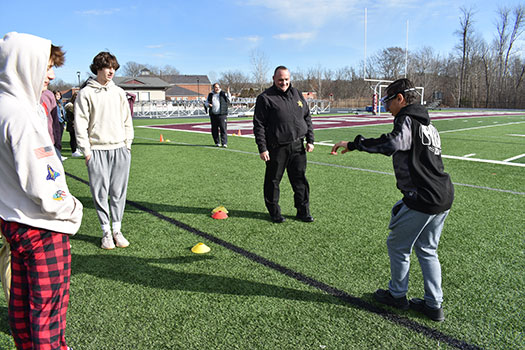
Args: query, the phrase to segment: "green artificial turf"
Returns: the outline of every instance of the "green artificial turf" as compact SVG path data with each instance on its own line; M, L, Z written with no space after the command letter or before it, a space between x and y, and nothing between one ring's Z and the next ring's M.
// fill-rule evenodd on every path
M105 251L99 248L101 232L87 185L69 176L68 183L71 191L85 206L81 229L72 239L72 272L67 332L68 344L78 350L135 349L450 349L454 347L430 336L327 293L200 236L207 234L363 301L368 305L383 308L374 302L371 293L378 288L386 288L389 278L389 262L385 244L391 207L401 196L395 185L390 157L354 152L332 157L329 146L317 145L309 160L307 174L311 190L311 210L316 222L305 223L294 220L293 193L285 174L281 187L281 207L287 222L273 225L268 219L262 196L264 167L252 138L230 136L228 149L212 147L211 135L139 128L140 125L190 122L186 120L134 120L136 137L132 150L132 163L127 206L122 229L131 244L128 248ZM405 312L384 308L409 323L437 331L445 337L485 349L525 349L525 296L525 193L525 168L444 158L445 168L455 183L455 202L445 225L439 249L443 273L445 323L434 323L411 311ZM434 122L440 131L469 130L442 133L443 154L461 157L475 152L474 158L503 160L524 152L525 138L508 134L525 134L525 123L485 128L471 129L476 126L525 121L523 114L513 117L475 118ZM352 140L358 133L370 138L391 130L390 124L375 126L316 131L316 140ZM0 349L14 350L7 319L7 304L0 296ZM417 259L413 254L408 297L422 297L424 287ZM66 172L87 181L84 160L70 158L64 162ZM221 204L230 211L226 220L212 220L210 211ZM191 253L190 248L200 241L211 247L211 253L199 255ZM66 134L63 141L65 157L70 155ZM170 143L158 142L161 133Z

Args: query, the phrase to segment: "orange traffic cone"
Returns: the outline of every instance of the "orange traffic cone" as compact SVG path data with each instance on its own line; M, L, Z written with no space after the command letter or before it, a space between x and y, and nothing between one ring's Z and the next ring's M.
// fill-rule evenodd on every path
M241 136L242 134L241 135L241 131L239 128L237 136Z
M164 142L164 139L162 134L160 134L160 140L158 141L163 142Z

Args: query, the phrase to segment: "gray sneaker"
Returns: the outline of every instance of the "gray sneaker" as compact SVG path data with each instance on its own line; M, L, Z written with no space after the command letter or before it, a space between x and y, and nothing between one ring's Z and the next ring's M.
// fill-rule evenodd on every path
M113 232L113 237L116 243L116 246L122 248L128 247L129 246L129 242L123 235L120 231L116 232Z
M110 232L105 232L103 237L102 240L101 248L104 249L110 250L115 248L115 244L113 240L113 238Z

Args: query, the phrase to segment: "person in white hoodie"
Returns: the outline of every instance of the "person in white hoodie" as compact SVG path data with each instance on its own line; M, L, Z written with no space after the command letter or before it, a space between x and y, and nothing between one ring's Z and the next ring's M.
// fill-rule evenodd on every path
M64 168L54 149L47 127L46 114L39 102L43 87L54 78L53 66L61 66L64 61L64 54L60 47L52 45L51 41L31 35L13 32L5 35L0 42L0 163L0 224L2 232L10 246L12 276L8 311L10 327L17 349L37 349L68 350L65 339L66 315L68 306L71 262L69 236L78 232L82 217L82 205L70 192L66 183Z
M90 69L97 78L90 78L79 92L75 102L74 112L75 116L75 129L78 146L84 155L88 171L90 187L95 207L103 233L101 248L106 249L115 249L115 242L117 247L126 247L130 244L121 231L122 222L125 206L131 158L131 146L134 134L129 104L124 90L117 86L112 80L119 65L115 56L108 52L101 52L94 57ZM110 218L113 223L110 227ZM108 193L110 201L108 206Z

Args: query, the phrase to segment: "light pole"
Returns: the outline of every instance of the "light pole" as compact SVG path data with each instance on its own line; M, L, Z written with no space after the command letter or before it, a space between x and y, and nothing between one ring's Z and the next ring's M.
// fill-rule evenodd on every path
M80 75L81 75L80 71L77 71L78 85L80 91Z
M197 79L198 91L198 95L197 99L200 100L200 81L198 77Z

